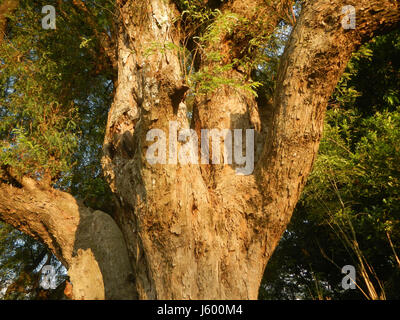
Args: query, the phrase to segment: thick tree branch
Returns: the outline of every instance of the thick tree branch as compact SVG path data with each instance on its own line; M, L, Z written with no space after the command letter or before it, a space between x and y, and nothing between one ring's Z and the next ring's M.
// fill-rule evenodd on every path
M362 44L378 34L392 30L399 26L400 18L399 2L394 0L333 1L329 0L307 1L304 6L299 20L293 32L289 43L281 60L273 106L273 116L265 126L269 129L259 166L255 174L260 177L260 186L265 196L264 211L270 225L269 238L278 241L288 222L302 190L317 153L322 133L325 111L328 101L353 52ZM356 10L356 29L348 30L343 28L341 22L343 18L342 9L346 5L353 5ZM269 247L274 248L275 243L269 243Z
M5 183L0 183L0 219L32 237L45 243L48 247L69 270L69 275L73 284L74 299L134 299L136 295L130 276L132 271L123 237L120 230L110 216L100 211L92 211L79 202L70 194L46 187L30 178L17 179L23 188L11 186Z

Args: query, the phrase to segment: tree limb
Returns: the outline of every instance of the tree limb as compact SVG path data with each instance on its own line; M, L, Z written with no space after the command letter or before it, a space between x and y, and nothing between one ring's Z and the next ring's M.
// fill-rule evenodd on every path
M68 273L73 284L73 295L75 299L136 299L136 293L132 282L129 277L132 273L132 268L129 261L127 250L121 231L111 217L103 212L91 210L78 201L70 194L46 187L31 178L20 178L21 187L12 186L6 183L0 182L0 219L21 231L44 243L68 269Z
M326 106L330 97L352 54L361 45L375 36L389 31L399 26L400 18L399 2L391 0L334 1L328 0L307 1L302 10L301 14L280 63L274 100L272 117L264 125L269 129L265 142L264 151L255 174L260 176L260 187L266 196L264 210L269 223L273 225L271 238L279 239L289 220L310 172L316 156L322 134ZM344 17L341 9L346 5L353 5L356 11L356 28L348 30L343 28L341 22Z
M4 183L0 183L0 219L32 237L45 243L49 248L57 257L61 261L67 266L71 263L73 251L76 231L79 223L79 214L80 206L71 195L52 189L43 189L40 184L29 178L25 178L20 181L23 183L24 188L18 188Z

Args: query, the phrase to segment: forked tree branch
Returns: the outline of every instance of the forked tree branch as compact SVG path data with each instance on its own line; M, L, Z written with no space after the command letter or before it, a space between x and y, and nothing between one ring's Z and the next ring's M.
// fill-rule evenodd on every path
M264 192L266 201L264 208L265 214L273 226L273 233L280 234L284 231L314 163L322 134L325 112L328 101L353 52L373 37L399 27L400 23L399 2L394 0L335 0L315 0L306 2L303 8L280 63L273 105L273 113L268 123L263 123L269 129L265 142L263 154L255 174L259 176L261 188ZM355 29L344 28L349 21L342 12L342 7L352 4L356 14Z

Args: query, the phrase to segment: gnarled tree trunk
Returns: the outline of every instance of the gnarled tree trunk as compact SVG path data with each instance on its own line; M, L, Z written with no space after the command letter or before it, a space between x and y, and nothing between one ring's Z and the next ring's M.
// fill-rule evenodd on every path
M400 19L399 2L392 0L355 0L341 1L315 0L306 2L281 60L273 104L258 107L254 97L243 89L224 86L194 103L193 120L188 117L185 98L187 89L179 56L175 50L164 50L172 44L179 46L183 40L174 23L180 13L172 0L119 1L117 3L121 19L118 24L118 80L114 102L109 113L104 148L103 169L117 200L117 226L108 215L88 209L76 202L70 195L41 187L38 183L26 179L12 186L0 183L0 218L44 242L68 266L74 289L74 298L208 299L256 299L264 269L289 221L317 154L327 102L352 53L363 43L375 35L398 27ZM201 129L256 129L255 166L250 175L238 175L235 165L180 164L174 151L167 153L168 164L151 164L145 156L155 141L148 141L148 131L158 129L166 133L167 146L177 140L170 125L183 129L193 128L201 136ZM253 19L258 9L267 6L267 1L233 0L220 4L215 1L205 1L205 5L219 6L222 12L231 12ZM346 5L354 5L358 21L355 30L342 29L342 7ZM236 47L242 45L234 39L221 38L221 51L229 61L235 58ZM271 1L268 5L277 10L287 1ZM233 71L225 75L233 79L241 77L240 71ZM176 148L180 151L185 142L178 142ZM271 15L274 24L280 19Z
M187 114L182 69L177 51L164 49L171 43L179 46L183 41L174 27L174 20L179 14L172 1L147 0L142 2L126 1L120 4L122 19L119 27L118 54L118 87L108 120L103 167L113 191L119 200L118 218L126 240L134 270L139 297L150 299L256 299L264 268L288 223L316 156L322 131L325 108L328 100L353 51L376 33L391 29L399 23L398 1L308 1L304 6L281 62L273 104L267 112L266 118L260 117L255 99L244 90L224 86L200 101L196 101L192 126L201 137L200 129L257 129L257 140L263 143L255 149L256 167L251 175L237 175L233 165L176 164L175 153L168 152L169 164L150 164L146 156L147 149L155 142L145 139L150 129L159 129L166 133L168 143L177 139L169 127L173 120L180 129L188 128L191 121ZM231 11L251 19L260 6L266 6L265 1L231 1L219 8L224 12ZM357 26L356 30L343 30L342 25L342 6L352 4L357 9ZM221 42L221 52L226 55L233 54L229 47L241 44ZM239 77L239 73L232 72L226 76ZM158 49L148 54L154 43ZM271 4L279 7L280 0ZM179 150L185 142L178 142Z

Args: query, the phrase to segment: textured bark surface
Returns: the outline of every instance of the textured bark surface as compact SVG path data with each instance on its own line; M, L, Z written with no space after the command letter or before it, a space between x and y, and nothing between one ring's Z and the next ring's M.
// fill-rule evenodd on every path
M69 194L45 187L30 179L24 178L21 185L17 187L0 183L0 219L47 245L50 249L67 268L72 284L72 297L79 300L104 299L133 299L137 297L131 278L132 271L122 233L110 216L100 211L93 211L79 203Z
M306 1L281 61L273 104L261 106L246 91L224 86L203 99L196 99L192 126L199 133L201 129L256 129L255 171L249 176L236 175L234 165L151 165L146 159L146 151L153 142L145 140L148 130L155 128L167 132L167 147L169 140L169 121L176 121L181 129L190 127L185 98L187 87L183 80L183 71L176 50L163 50L172 43L178 45L182 40L173 23L179 13L172 0L118 0L121 19L118 25L117 52L118 81L113 104L109 113L104 148L103 169L117 200L116 219L121 231L109 215L83 207L71 195L42 187L32 180L23 180L19 186L11 186L0 182L0 219L44 242L70 270L74 299L130 298L153 299L256 299L264 269L289 221L317 154L327 102L352 53L363 43L374 36L400 26L399 1L389 0ZM268 5L261 1L227 1L223 6L217 0L205 2L253 19L256 12L254 5ZM343 30L341 23L342 17L341 8L345 5L354 5L357 15L356 30ZM234 37L221 44L221 52L230 60L239 52L228 49L241 45L240 39ZM283 8L287 1L271 1L270 6ZM240 69L226 75L232 78L241 77Z
M146 133L154 127L168 133L168 121L178 121L180 128L188 128L190 120L186 115L183 78L177 55L173 50L161 50L145 55L152 43L156 43L162 48L171 42L178 46L180 40L172 22L178 13L171 1L148 0L143 2L127 1L120 4L123 23L119 31L118 65L119 75L115 100L110 112L107 129L103 167L113 191L119 200L118 220L123 230L134 269L139 298L156 299L256 299L263 271L287 224L313 164L321 136L325 109L328 100L353 51L376 33L391 29L397 25L399 20L398 1L307 1L281 63L273 105L260 117L254 98L243 91L225 86L198 102L194 109L196 131L207 128L226 129L257 128L256 170L250 176L237 176L233 165L150 165L145 158L146 150L152 142L146 142ZM357 30L342 29L342 6L353 4L357 11ZM229 2L226 8L242 14L251 14L242 2ZM232 72L231 77L240 77L239 73Z
M257 173L261 178L265 201L263 206L265 214L269 219L268 235L270 240L268 244L271 254L288 223L317 153L321 137L326 105L353 52L363 43L375 36L399 26L400 14L398 1L308 1L303 9L280 64L273 108L273 115L266 124L269 129ZM342 8L345 4L355 6L357 19L355 31L342 29Z

